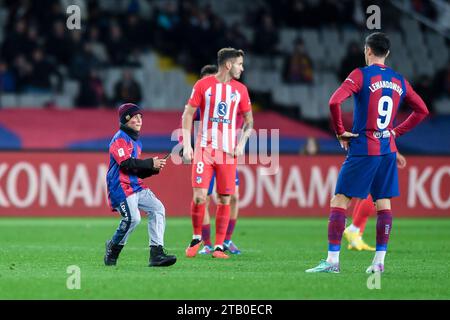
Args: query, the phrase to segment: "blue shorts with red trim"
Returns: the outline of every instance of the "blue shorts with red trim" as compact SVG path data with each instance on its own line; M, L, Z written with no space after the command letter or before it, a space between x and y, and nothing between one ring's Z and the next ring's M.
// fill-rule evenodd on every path
M348 156L344 162L339 173L335 190L335 194L342 194L348 197L354 197L363 199L367 198L369 192L372 196L374 201L381 199L390 198L399 196L398 174L396 160L396 152L377 156Z

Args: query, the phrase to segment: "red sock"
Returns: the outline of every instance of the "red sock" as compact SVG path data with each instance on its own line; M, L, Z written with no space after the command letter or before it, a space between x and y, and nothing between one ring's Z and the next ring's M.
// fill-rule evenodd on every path
M217 206L216 217L216 239L215 246L219 245L222 246L225 239L226 234L230 218L230 212L231 210L230 205L224 205L218 204Z
M225 240L226 241L232 240L231 239L236 223L237 219L230 219L229 222L227 229Z
M195 204L192 200L191 205L191 215L194 235L201 235L202 233L202 225L205 212L205 203L201 204Z
M211 246L210 233L210 224L206 224L202 225L202 238L204 245L206 245Z
M367 221L370 215L375 213L375 207L372 201L371 197L368 198L363 200L358 200L358 201L355 205L355 207L352 215L353 221L353 225L359 228L360 228L360 234L363 234L364 232Z

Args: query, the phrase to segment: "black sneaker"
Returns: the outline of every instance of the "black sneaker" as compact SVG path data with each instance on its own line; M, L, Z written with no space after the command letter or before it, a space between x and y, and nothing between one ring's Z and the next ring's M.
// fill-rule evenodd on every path
M112 240L107 240L106 243L106 250L104 258L104 261L105 265L110 266L116 265L119 255L124 246L125 245L113 244Z
M159 245L160 246L150 246L150 253L149 266L168 266L173 265L176 261L176 256L172 255L167 255L167 253L163 246Z

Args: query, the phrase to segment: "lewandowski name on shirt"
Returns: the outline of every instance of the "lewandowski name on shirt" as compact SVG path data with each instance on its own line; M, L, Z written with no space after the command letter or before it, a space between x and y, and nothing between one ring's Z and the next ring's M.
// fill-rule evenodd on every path
M403 94L403 90L402 87L397 84L390 81L379 81L370 85L369 88L372 91L370 92L374 92L380 89L386 88L391 89L397 92L400 96Z

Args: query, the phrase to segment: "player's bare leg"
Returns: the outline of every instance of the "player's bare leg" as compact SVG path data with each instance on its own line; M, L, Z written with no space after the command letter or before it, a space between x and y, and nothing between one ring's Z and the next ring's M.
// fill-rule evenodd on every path
M320 262L319 265L313 268L306 270L306 272L313 273L319 272L336 273L340 273L339 261L339 257L341 241L345 226L345 214L352 199L342 194L337 194L331 199L330 206L330 213L328 227L328 242L329 242L327 259Z
M204 246L199 252L199 254L208 254L212 253L213 249L210 236L210 215L209 208L211 200L211 196L209 194L206 198L206 202L205 211L202 227L202 241Z
M231 196L227 194L218 194L218 202L216 214L216 237L215 241L213 257L216 258L229 258L229 256L224 253L223 243L225 239L227 229L230 218L230 204Z
M349 243L348 245L348 249L361 251L364 250L371 251L375 251L375 248L370 246L363 240L362 236L369 216L375 212L375 208L371 195L366 199L357 199L352 215L352 223L346 228L344 232L344 236Z
M235 192L232 196L231 194L230 205L231 210L230 214L230 218L224 243L224 249L229 251L230 253L235 254L240 254L241 252L235 244L231 240L237 220L239 208L239 188L237 185L236 188Z
M378 199L376 202L377 215L376 236L376 250L372 265L368 267L366 271L367 273L380 272L384 272L384 261L387 249L387 246L392 226L392 215L390 199Z
M193 200L191 204L191 215L193 227L193 237L191 242L189 246L186 250L186 257L195 257L199 249L202 242L202 224L205 212L207 192L207 188L193 188Z

